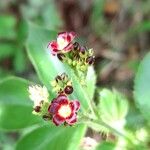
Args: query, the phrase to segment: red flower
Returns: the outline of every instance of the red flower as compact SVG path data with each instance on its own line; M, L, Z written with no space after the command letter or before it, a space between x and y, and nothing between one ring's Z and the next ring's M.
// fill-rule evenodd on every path
M73 44L72 42L76 35L74 32L62 32L58 34L57 41L55 41L49 42L48 47L51 51L51 52L53 55L57 54L61 52L63 52L63 53L71 51L73 48Z
M79 110L80 106L80 102L77 100L69 101L66 96L67 95L60 95L55 99L54 99L49 107L48 112L49 110L49 112L52 116L53 121L56 126L60 125L64 123L66 123L70 125L73 125L77 120L77 111Z

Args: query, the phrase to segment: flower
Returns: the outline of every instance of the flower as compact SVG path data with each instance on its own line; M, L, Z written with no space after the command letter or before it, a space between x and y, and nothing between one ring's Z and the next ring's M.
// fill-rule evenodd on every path
M29 94L30 99L34 102L34 108L38 108L37 107L39 108L41 105L42 101L46 101L47 103L49 95L47 88L44 86L42 87L38 85L34 85L36 86L29 86L29 89L28 89L30 96Z
M79 110L80 106L80 102L77 100L69 101L66 95L61 94L55 99L54 99L50 105L48 110L49 112L52 116L53 123L57 126L62 124L65 123L71 125L73 125L77 120L77 111Z
M55 41L49 42L48 47L51 51L52 54L54 55L60 53L65 53L71 51L73 48L73 44L72 42L76 35L74 32L60 32L62 33L58 33L57 41Z

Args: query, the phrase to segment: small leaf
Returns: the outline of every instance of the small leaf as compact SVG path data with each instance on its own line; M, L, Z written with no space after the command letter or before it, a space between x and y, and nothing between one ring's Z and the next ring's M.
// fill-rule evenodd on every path
M12 57L13 56L16 49L16 48L15 44L12 44L8 43L10 44L6 43L0 43L0 60L4 59L8 57Z
M105 123L109 123L112 127L119 129L120 128L121 130L124 125L125 121L125 117L128 111L128 105L127 101L121 94L116 91L113 91L113 92L107 89L103 89L100 93L100 101L99 106L98 104L100 114L102 119Z
M26 59L23 47L21 46L19 47L17 47L16 50L13 62L14 68L14 69L17 73L21 73L21 72L25 71L26 67L27 67L26 63Z
M150 83L149 85L150 77L150 68L149 70L150 64L150 53L148 53L144 58L139 67L138 71L136 75L134 89L134 93L135 101L137 106L140 110L145 118L149 121L150 121Z
M25 80L18 78L14 77L10 77L0 82L0 128L3 129L11 130L24 128L40 122L40 118L36 117L32 114L32 103L29 99L27 88L28 88L29 82Z
M18 143L16 147L16 150L27 150L25 149L32 150L71 150L78 150L81 138L83 138L84 135L86 131L86 127L82 125L78 125L78 127L65 127L63 126L59 127L53 126L47 125L49 126L43 126L36 129L31 132L23 137Z
M6 15L0 15L0 38L15 39L16 35L15 28L15 26L17 22L15 17L14 16Z

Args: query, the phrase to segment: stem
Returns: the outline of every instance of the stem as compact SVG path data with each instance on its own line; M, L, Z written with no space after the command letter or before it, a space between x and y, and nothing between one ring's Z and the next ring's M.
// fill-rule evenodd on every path
M83 122L85 123L91 128L92 125L94 128L95 124L97 128L98 126L100 130L101 126L103 126L108 129L115 134L126 139L131 145L134 145L131 139L125 135L121 132L112 127L106 123L101 120L99 121L100 120L96 120L88 116L89 117L85 116L83 117L87 117L82 119L87 119ZM97 130L98 132L98 129Z
M87 96L87 92L88 93L86 89L84 88L83 87L80 83L81 88L83 92L82 92L84 96L84 97L88 103L89 108L92 114L92 116L95 120L97 118L94 110L93 109L92 105L91 107L89 96ZM80 76L79 71L75 70L74 69L74 73L75 73L78 80L80 81ZM85 92L86 90L86 94Z

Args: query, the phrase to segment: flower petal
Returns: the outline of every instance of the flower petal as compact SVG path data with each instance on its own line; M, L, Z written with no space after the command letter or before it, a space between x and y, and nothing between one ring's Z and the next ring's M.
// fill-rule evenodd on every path
M69 43L72 42L73 38L74 39L76 35L76 33L71 31L72 32L62 32L58 33L58 39L59 37L63 38L69 42Z
M80 102L78 100L74 100L70 102L70 105L74 111L78 111L80 108Z
M57 112L59 108L60 107L58 103L52 102L48 109L48 112L51 114L53 114L57 113Z
M74 46L72 45L74 44L70 43L63 49L65 51L63 52L68 52L72 50Z
M62 95L62 94L58 96L55 101L57 103L59 103L59 105L63 104L64 105L69 103L68 98L67 99L66 95Z
M58 37L61 37L65 39L69 42L70 42L75 38L76 34L76 33L72 31L70 32L62 32L58 33Z
M40 106L42 101L49 101L47 100L49 96L49 94L47 89L44 85L43 87L39 85L34 85L36 86L29 86L29 89L28 90L30 99L34 102L34 107L39 106Z
M71 125L77 122L77 115L74 113L72 117L68 119L66 119L66 122L70 125Z
M57 41L51 41L53 42L49 42L48 46L46 47L50 49L51 53L55 55L56 54L60 51L58 49L58 45Z
M56 114L53 116L53 122L56 126L60 125L65 122L65 119Z
M76 35L76 33L74 32L69 32L67 36L67 38L68 42L72 42Z
M74 32L62 32L58 34L57 41L59 51L60 50L64 50L65 48L67 52L71 49L72 46L73 48L73 45L70 45L68 48L68 45L72 42L76 35Z

